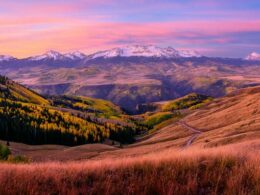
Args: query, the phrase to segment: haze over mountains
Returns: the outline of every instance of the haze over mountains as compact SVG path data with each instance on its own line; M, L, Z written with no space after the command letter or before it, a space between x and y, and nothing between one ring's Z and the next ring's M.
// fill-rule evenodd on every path
M103 51L88 55L78 52L64 54L54 51L50 51L42 55L21 59L17 59L5 56L1 56L0 65L0 73L9 77L22 84L33 89L42 94L55 95L80 95L87 96L109 100L119 105L129 112L136 112L136 108L138 104L167 100L180 97L192 92L195 92L215 97L220 97L236 89L260 84L260 61L255 60L257 55L253 54L246 59L216 58L205 57L195 51L185 51L173 49L172 47L162 48L155 46L145 46L135 45Z

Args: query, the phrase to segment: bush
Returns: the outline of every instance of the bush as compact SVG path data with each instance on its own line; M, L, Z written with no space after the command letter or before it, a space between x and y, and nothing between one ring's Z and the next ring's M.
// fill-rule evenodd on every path
M7 161L13 163L28 163L29 161L29 159L23 156L18 155L18 156L9 155Z
M8 157L11 153L10 149L6 146L0 144L0 160L7 160Z

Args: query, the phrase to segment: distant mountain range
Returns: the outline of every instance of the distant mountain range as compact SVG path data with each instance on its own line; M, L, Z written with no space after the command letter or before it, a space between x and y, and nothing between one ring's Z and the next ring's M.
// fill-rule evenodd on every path
M171 47L163 48L151 45L147 46L135 45L131 46L128 46L120 48L114 48L109 50L101 51L88 55L85 54L78 51L69 53L62 54L56 51L51 50L41 55L34 56L26 58L25 59L34 61L49 60L78 60L87 59L89 60L99 58L125 57L134 57L132 56L138 57L136 56L143 57L154 57L169 58L192 57L202 57L200 56L202 55L195 51L191 50L177 50ZM18 59L11 56L0 55L0 61L18 60Z
M127 112L135 112L139 104L147 103L157 101L162 101L177 98L194 92L215 97L223 96L236 89L249 86L260 85L260 61L255 60L256 54L251 55L252 57L245 59L219 58L206 57L201 55L194 51L182 51L171 48L162 48L154 46L136 46L117 48L88 55L78 52L62 54L54 51L50 51L42 55L22 59L18 59L8 56L0 56L0 74L5 75L14 80L42 94L55 95L78 95L87 96L109 100L125 109Z
M144 57L154 57L169 58L190 57L201 57L201 56L198 52L190 50L177 50L171 47L163 48L151 45L149 46L145 46L135 45L133 46L128 46L121 48L115 48L110 50L102 51L96 53L89 56L91 59L100 58L123 57L131 57L135 56Z
M80 60L86 58L86 55L80 52L73 52L64 54L58 53L60 52L52 51L53 50L49 51L42 55L32 57L28 58L30 60L37 61L50 59L57 60L67 60L65 59L74 60Z
M114 48L109 50L101 51L92 54L88 54L88 55L78 51L62 54L56 51L51 50L41 55L33 56L26 58L20 60L33 60L31 61L51 60L91 60L99 58L103 58L126 57L144 57L167 58L181 58L198 57L202 57L202 55L196 51L192 50L177 50L171 47L164 48L152 45L130 45L132 46L127 46L119 48ZM260 54L255 52L250 53L245 59L248 60L260 60ZM19 60L19 59L11 56L5 55L0 55L0 62L5 61Z

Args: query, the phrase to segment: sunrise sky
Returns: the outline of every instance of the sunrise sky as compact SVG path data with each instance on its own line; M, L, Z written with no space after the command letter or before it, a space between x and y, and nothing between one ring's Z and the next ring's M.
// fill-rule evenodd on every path
M39 54L51 49L63 52L79 50L86 53L90 53L94 51L135 44L153 44L161 46L171 46L177 49L195 49L205 55L212 56L235 57L243 57L253 51L260 52L260 0L127 0L47 0L43 1L31 0L0 0L0 54L7 54L19 57L26 57L32 55Z

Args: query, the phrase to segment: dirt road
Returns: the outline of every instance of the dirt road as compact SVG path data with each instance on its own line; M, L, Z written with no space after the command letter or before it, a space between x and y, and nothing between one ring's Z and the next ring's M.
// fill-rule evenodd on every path
M195 128L190 126L183 121L179 121L178 124L187 129L190 131L192 131L194 133L188 140L183 147L184 148L189 147L199 135L203 134L202 133L201 131Z

